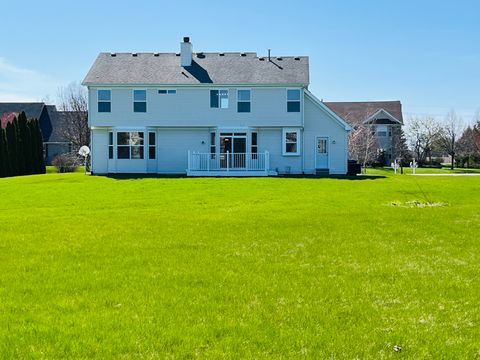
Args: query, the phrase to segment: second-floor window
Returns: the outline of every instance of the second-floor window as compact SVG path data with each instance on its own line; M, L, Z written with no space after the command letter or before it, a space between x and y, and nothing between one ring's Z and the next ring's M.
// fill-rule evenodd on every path
M249 113L251 110L251 91L246 89L241 89L237 91L237 112L242 113L244 112Z
M111 90L98 90L97 92L98 106L98 112L111 112Z
M300 90L298 89L288 89L287 92L287 112L300 112Z
M228 108L229 103L228 96L228 90L224 89L222 90L210 90L210 107L213 108L220 108L224 109Z
M147 108L146 95L146 90L134 90L133 93L134 100L133 104L133 108L134 112L146 112Z

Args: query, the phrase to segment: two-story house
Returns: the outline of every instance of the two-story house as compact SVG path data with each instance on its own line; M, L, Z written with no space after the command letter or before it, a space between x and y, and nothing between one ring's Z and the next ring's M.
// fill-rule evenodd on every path
M89 124L91 128L92 172L96 174L127 173L186 174L192 176L260 176L280 174L343 174L347 173L348 133L351 127L344 120L309 92L309 62L306 56L260 57L255 53L195 53L188 37L180 44L180 53L100 53L83 82L88 87L89 101Z
M396 159L398 150L397 147L399 143L400 130L403 125L402 103L395 99L394 101L378 101L356 102L325 102L325 104L352 126L354 130L362 126L367 126L374 136L375 142L375 148L377 149L379 157L383 157L383 165L389 165Z

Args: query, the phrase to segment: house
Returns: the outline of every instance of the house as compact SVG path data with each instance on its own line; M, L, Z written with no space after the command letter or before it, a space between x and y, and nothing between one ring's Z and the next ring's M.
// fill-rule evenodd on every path
M397 130L403 126L402 106L400 101L371 101L369 102L325 102L326 105L351 125L355 129L360 126L369 126L376 139L376 146L379 153L383 155L384 161L384 165L390 165L396 156L395 152L398 141L397 137L399 133Z
M24 111L28 119L34 118L38 119L42 133L45 159L46 164L50 165L52 160L57 156L72 151L72 144L67 140L63 134L63 129L65 125L65 120L66 112L58 112L55 105L48 105L42 102L34 102L32 103L0 103L0 116L2 119L2 125L5 126L6 121L10 121L20 113Z
M180 53L100 53L83 82L88 88L89 102L89 124L91 128L92 172L96 174L129 173L186 174L190 176L261 176L281 174L345 174L347 170L349 124L309 92L309 58L304 56L260 57L255 53L194 53L192 44L187 36L180 45Z

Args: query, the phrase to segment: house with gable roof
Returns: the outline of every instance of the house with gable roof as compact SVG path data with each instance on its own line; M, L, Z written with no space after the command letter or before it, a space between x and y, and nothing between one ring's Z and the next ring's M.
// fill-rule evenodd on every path
M349 124L312 94L309 90L309 61L307 56L261 57L254 53L219 53L194 52L191 41L187 36L180 45L180 53L100 53L83 81L88 88L89 100L89 124L91 128L92 170L93 174L129 173L186 174L190 176L264 176L280 174L345 174L347 170Z
M402 106L401 101L378 101L356 102L325 102L326 105L351 125L353 129L361 125L369 125L372 131L375 136L377 149L379 152L384 154L385 164L383 165L388 165L395 160L395 148L397 139L395 135L403 125L403 121Z

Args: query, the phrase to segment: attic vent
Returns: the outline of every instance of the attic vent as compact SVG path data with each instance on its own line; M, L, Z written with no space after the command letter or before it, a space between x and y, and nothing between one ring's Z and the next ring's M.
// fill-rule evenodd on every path
M202 52L198 53L197 54L197 58L203 58L201 59L205 58L205 54Z
M299 61L300 59L300 57L296 57L293 59Z
M156 57L160 56L159 55L159 53L154 53L153 55Z
M111 57L116 57L116 53L111 53L111 55L110 53Z
M223 53L219 53L219 56L225 56L225 54Z
M259 58L260 61L265 61L265 58Z
M278 61L282 61L284 59L282 57L278 57L277 59Z
M241 53L240 55L243 57L247 56L246 55L246 53Z
M132 53L133 58L134 57L137 57L138 54L136 53Z

